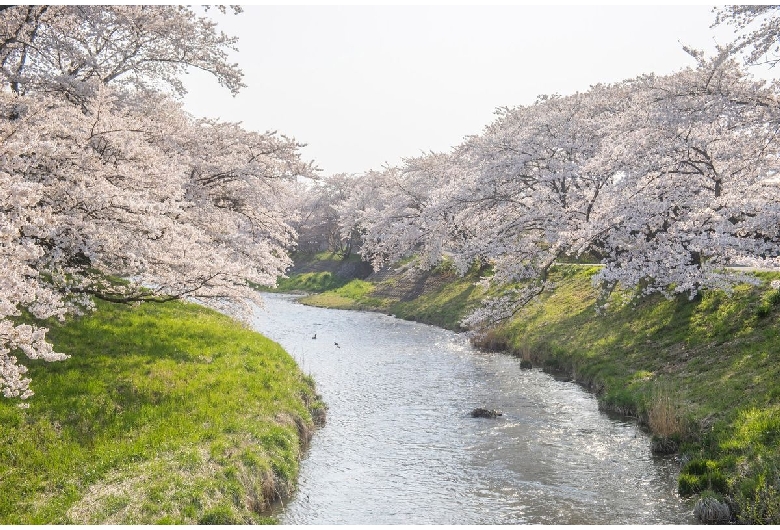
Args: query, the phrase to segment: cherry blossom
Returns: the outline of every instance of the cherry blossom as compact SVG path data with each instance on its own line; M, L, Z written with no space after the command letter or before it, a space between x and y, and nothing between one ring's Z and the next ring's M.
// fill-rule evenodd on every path
M718 9L714 26L725 24L733 26L737 35L735 42L731 46L732 53L745 55L748 63L757 64L764 63L774 66L780 61L780 20L778 6L770 5L731 5Z
M541 96L534 105L498 109L496 121L448 153L432 154L363 175L341 206L342 227L359 227L363 236L362 256L377 268L405 256L418 255L420 267L429 268L445 257L451 259L462 274L475 263L490 264L495 274L486 280L503 293L465 321L478 328L508 317L550 286L549 271L559 261L580 256L596 258L603 266L593 281L608 290L618 285L639 295L659 292L667 296L684 293L692 297L703 289L728 289L737 282L756 280L729 268L733 264L780 266L780 214L777 179L780 120L777 84L754 80L724 51L711 58L689 49L699 65L667 76L648 75L566 96Z
M291 264L288 252L295 244L296 211L293 197L299 177L314 175L315 168L301 159L299 142L275 132L258 133L245 130L240 124L198 119L185 113L168 91L183 92L178 76L186 66L207 70L233 92L241 88L241 71L225 60L235 41L217 32L213 23L184 7L132 6L30 6L6 8L0 18L0 188L3 192L0 207L0 262L4 271L0 308L0 386L6 396L26 398L32 393L17 355L48 360L64 359L45 341L45 329L13 320L26 311L39 319L92 309L93 296L116 302L164 301L188 297L235 312L259 295L249 284L273 285Z

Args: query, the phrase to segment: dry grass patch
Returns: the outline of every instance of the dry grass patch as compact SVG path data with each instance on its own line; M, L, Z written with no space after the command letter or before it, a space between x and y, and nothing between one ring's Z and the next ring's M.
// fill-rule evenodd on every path
M666 384L657 384L651 394L647 407L647 423L653 435L652 449L655 454L670 454L675 452L679 449L679 445L686 433L686 422L681 399L679 393Z
M677 393L670 389L669 385L661 385L656 388L652 395L648 408L648 424L653 434L664 438L681 437L685 432L685 424L681 410L681 406L679 397Z

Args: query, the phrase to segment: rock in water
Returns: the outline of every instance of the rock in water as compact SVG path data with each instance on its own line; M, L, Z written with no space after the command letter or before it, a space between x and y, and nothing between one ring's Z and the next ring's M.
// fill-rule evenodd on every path
M495 418L499 416L502 416L502 412L493 409L477 408L471 412L471 417L478 418Z

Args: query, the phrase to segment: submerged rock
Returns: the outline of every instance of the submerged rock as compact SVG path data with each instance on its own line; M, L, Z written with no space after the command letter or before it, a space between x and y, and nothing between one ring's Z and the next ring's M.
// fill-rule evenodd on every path
M471 417L478 418L495 418L499 416L502 416L502 412L492 409L479 408L475 408L471 413Z

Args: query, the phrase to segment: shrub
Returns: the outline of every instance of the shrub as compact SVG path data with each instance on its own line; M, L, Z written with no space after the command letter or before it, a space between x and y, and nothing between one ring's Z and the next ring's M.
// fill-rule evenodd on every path
M740 501L741 510L738 516L738 522L748 524L780 524L780 491L775 487L764 483L750 494L741 496Z
M208 511L198 520L198 524L203 525L222 525L243 524L234 514L230 507L226 506L218 506Z
M474 335L471 339L472 346L484 351L505 351L509 349L509 345L504 335L494 329L492 329L483 334Z
M757 317L762 318L766 317L767 316L771 313L772 307L769 303L763 303L755 309L755 313Z
M678 479L678 491L681 496L688 496L704 491L705 488L702 477L685 473L681 473Z
M766 292L761 298L759 305L755 308L755 313L759 318L763 318L769 315L772 311L774 307L780 304L780 290L775 288Z
M770 303L772 305L776 305L780 304L780 290L776 289L774 290L769 292L765 297L766 301Z
M674 437L669 438L663 437L653 436L651 443L651 450L653 454L660 455L666 455L675 454L679 449L679 440Z

